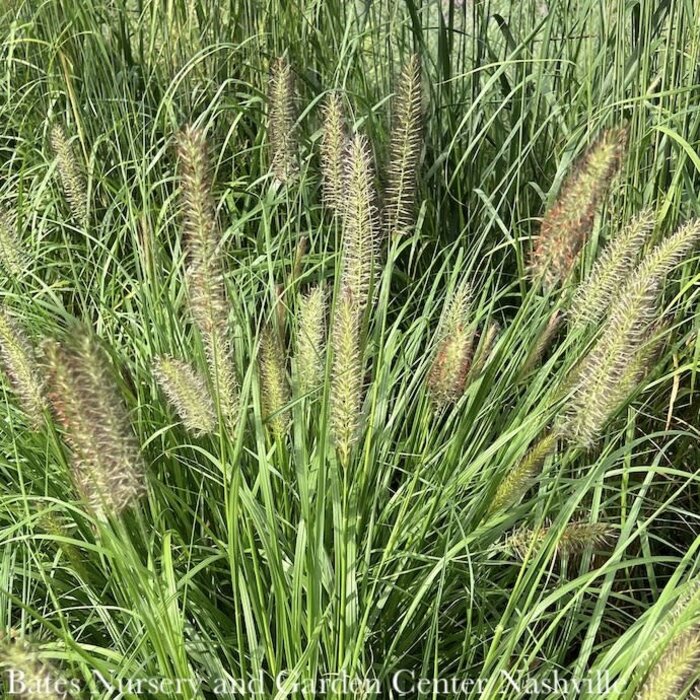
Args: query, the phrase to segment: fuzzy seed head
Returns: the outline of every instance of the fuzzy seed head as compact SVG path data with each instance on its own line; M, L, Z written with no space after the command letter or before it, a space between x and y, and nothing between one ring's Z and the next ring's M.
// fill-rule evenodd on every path
M353 305L361 315L374 292L376 280L376 265L379 249L376 198L373 183L372 158L368 141L364 136L358 134L349 144L347 156L348 168L345 195L346 200L343 231L343 252L341 288L349 290L353 300Z
M595 264L588 278L580 284L574 295L570 313L571 326L580 328L598 323L605 315L610 305L619 293L635 264L643 245L654 225L654 216L652 211L646 210L634 218L606 247Z
M462 395L466 387L466 381L470 370L473 352L474 330L469 318L471 298L471 285L465 279L446 301L437 334L438 341L427 379L428 390L435 405L439 409L457 401Z
M20 700L70 700L71 696L59 688L67 688L67 683L60 677L56 669L48 662L43 659L28 643L18 640L0 642L0 670L6 678L5 685L6 690L13 687L18 690L10 695L8 690L8 696Z
M16 232L16 225L15 218L4 208L0 206L0 264L12 277L20 277L26 266L26 256Z
M44 426L44 413L47 406L44 391L43 383L34 348L22 329L15 320L4 308L0 307L0 357L3 367L12 387L29 422L33 429L38 430Z
M422 111L421 64L419 54L414 54L409 59L402 70L395 99L387 183L385 221L388 235L402 234L408 232L414 222L414 211L416 191L416 175L422 144Z
M158 357L154 365L154 374L158 383L183 423L186 429L196 436L212 433L216 429L217 419L214 403L205 378L194 367L183 361L168 357Z
M287 379L286 356L279 333L269 326L262 330L260 349L260 366L263 412L266 420L275 438L282 439L287 433L290 426L290 416L288 407L290 400L289 384Z
M347 138L341 93L333 92L328 96L323 109L323 132L321 144L321 159L323 200L325 205L335 213L342 213L345 199L344 192L344 178L347 143Z
M340 460L343 464L347 465L352 448L359 439L363 393L363 360L359 332L358 309L351 291L345 287L337 301L333 319L332 334L333 355L331 397L331 424L333 436Z
M557 557L574 557L579 555L587 549L599 549L608 546L614 534L614 528L606 523L572 522L566 525L557 542L555 553ZM551 526L543 526L535 529L527 527L522 527L515 531L506 541L505 548L522 560L526 558L529 553L536 554L548 537L551 530Z
M309 394L317 389L322 379L324 368L326 300L325 290L320 286L314 286L300 299L299 320L296 337L296 355L295 362L298 390L301 396Z
M567 279L592 228L595 216L621 163L626 144L626 129L614 129L604 132L587 152L563 186L558 198L543 218L538 239L533 250L530 265L533 278L542 279L547 287L552 287Z
M548 350L556 336L563 321L564 317L560 309L556 309L550 316L547 322L541 331L535 343L528 354L523 365L521 372L521 376L525 376L536 367L539 365L543 357Z
M79 226L85 228L88 222L87 205L87 193L84 179L76 156L73 148L69 141L63 128L60 124L54 124L50 131L50 141L51 147L57 159L58 172L71 213Z
M72 454L73 480L79 493L98 517L118 514L137 500L145 491L144 466L139 447L128 417L127 410L118 392L103 352L92 337L87 335L71 347L54 340L45 341L43 347L48 376L49 401Z
M556 450L557 442L557 434L551 431L538 441L525 455L514 469L510 471L499 485L494 496L489 509L489 515L505 509L518 502L530 487L539 473L547 457Z
M297 172L297 160L295 132L294 83L291 68L286 58L280 57L273 61L270 70L268 88L268 137L270 152L270 166L277 179L284 184Z

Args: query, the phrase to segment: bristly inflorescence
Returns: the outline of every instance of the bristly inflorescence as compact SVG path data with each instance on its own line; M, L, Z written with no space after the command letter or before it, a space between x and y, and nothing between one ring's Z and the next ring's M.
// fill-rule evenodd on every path
M435 406L439 409L457 401L464 393L473 355L474 326L470 318L470 312L472 291L469 281L465 279L457 287L445 302L437 333L437 345L427 377L428 390Z
M41 657L37 650L23 640L0 640L0 671L5 680L3 684L8 697L12 697L16 700L70 700L74 697L67 690L73 685L61 677L57 669L49 662Z
M609 544L615 532L613 527L606 523L594 523L582 521L575 521L567 524L556 540L555 555L559 557L576 557L589 548L593 550L600 549ZM551 526L547 525L538 528L520 527L507 538L504 548L523 560L530 556L535 556L549 536L551 531Z
M287 375L287 359L280 335L273 327L268 325L263 330L261 335L259 360L260 364L262 400L264 417L275 437L281 439L287 434L290 426L290 416L289 411L290 393Z
M183 208L183 227L188 258L186 273L190 310L203 342L215 396L226 424L232 428L237 422L240 412L237 380L228 320L229 310L222 259L221 238L215 215L209 172L208 150L203 131L189 125L180 134L178 140L178 155L181 168Z
M140 450L123 401L118 392L104 353L94 338L88 334L71 346L52 339L44 342L43 346L48 378L48 394L50 403L72 453L72 477L78 492L97 516L117 515L137 500L145 491L145 470Z
M592 228L595 216L612 180L619 170L626 144L626 129L620 128L605 131L591 147L564 184L555 202L545 213L530 261L530 269L534 279L542 279L548 288L567 279Z
M347 288L351 294L354 306L361 315L375 292L379 246L378 235L379 231L377 206L373 180L372 156L368 140L365 136L357 134L348 146L347 159L348 165L345 194L346 202L344 214L341 288Z
M299 319L296 338L295 371L299 395L306 395L316 390L322 381L324 366L324 358L326 327L326 295L323 286L317 285L308 290L302 297L299 304Z
M84 178L82 174L73 148L66 135L64 128L59 124L54 124L50 131L50 141L51 147L57 159L58 170L62 185L72 214L79 226L86 227L88 222L87 203L87 193Z
M33 346L18 323L4 308L0 305L0 358L11 385L32 428L38 430L44 426L44 414L47 406L45 397L42 377Z
M342 97L339 92L335 91L329 94L325 102L323 110L323 131L321 145L321 159L323 200L325 205L337 214L343 214L345 197L344 192L345 168L348 137L346 131Z
M332 365L331 406L331 427L334 440L341 462L347 464L353 447L359 438L363 395L363 356L360 335L358 310L352 292L349 288L343 288L337 298L333 317L332 334L333 360Z
M638 266L617 298L611 302L607 319L596 343L577 369L573 394L558 425L561 435L571 443L586 447L594 444L608 420L628 397L647 371L649 358L654 355L654 347L648 343L658 323L658 297L667 275L700 241L700 220L695 220L679 228L677 232L659 244Z
M9 274L15 277L19 277L24 272L26 265L26 256L16 231L16 217L12 215L9 211L0 205L0 266L4 268Z
M422 144L422 113L421 62L418 54L413 54L404 66L399 81L393 108L393 123L391 133L390 158L388 168L385 212L385 225L389 235L406 233L414 223L414 212L416 189L416 175Z
M277 179L281 182L285 182L297 172L297 160L295 130L294 85L292 69L285 57L279 57L273 61L270 68L268 88L268 138L270 153L270 166Z
M622 230L605 248L596 262L590 274L579 286L574 295L569 316L572 327L582 327L598 323L605 315L611 303L624 285L638 258L643 245L654 225L654 215L652 210L645 210L628 223Z
M160 386L182 421L186 429L197 437L215 431L217 420L216 409L205 377L200 374L195 368L184 361L169 357L159 357L154 364L154 374Z

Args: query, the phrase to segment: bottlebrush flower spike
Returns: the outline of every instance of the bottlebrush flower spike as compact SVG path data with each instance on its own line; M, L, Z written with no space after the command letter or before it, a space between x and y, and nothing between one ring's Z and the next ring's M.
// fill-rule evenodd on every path
M311 289L301 298L299 312L299 322L296 335L296 346L295 367L299 394L303 396L312 392L320 385L324 369L326 299L324 287L316 286Z
M205 378L193 367L186 362L169 357L158 357L154 365L154 374L164 393L182 421L186 429L196 436L212 433L216 427L217 421L216 410Z
M644 243L654 224L654 213L650 210L646 210L633 219L605 248L596 262L588 278L580 284L576 291L571 305L570 318L572 326L581 327L598 323L603 317L619 292L635 264Z
M442 408L457 401L464 392L472 358L474 330L469 318L471 299L471 285L465 279L446 301L437 334L437 346L427 378L427 388L437 408Z
M279 334L274 328L268 326L262 330L260 349L260 365L262 400L264 416L275 436L280 439L286 435L290 426L290 417L288 407L290 400L289 384L287 378L286 357Z
M518 502L534 482L546 460L556 449L558 438L557 434L553 431L548 433L543 437L529 450L518 464L503 480L499 485L493 498L488 511L489 515L493 514L505 509Z
M680 632L672 639L650 671L635 698L639 700L673 700L679 697L691 679L697 672L700 661L700 630L695 626Z
M531 257L530 268L534 279L542 278L547 288L565 280L571 271L593 225L595 215L614 177L619 170L626 144L626 129L620 128L605 131L592 146L566 181L554 205L545 213Z
M532 370L539 365L544 355L548 350L558 331L561 326L564 317L560 309L556 309L552 313L526 358L519 376L524 377Z
M373 183L372 157L367 139L359 133L349 144L347 158L348 166L345 195L346 201L343 230L343 250L341 288L350 290L353 305L361 315L374 292L376 269L376 260L378 256L378 227L376 199Z
M571 443L586 447L592 446L607 422L628 397L635 384L646 370L645 363L649 350L646 346L652 329L657 322L657 299L667 275L700 241L700 219L686 224L660 244L641 262L610 309L606 323L597 342L576 370L576 387L558 427L562 435Z
M291 67L284 56L274 60L270 69L268 89L268 138L270 150L270 165L273 172L279 181L284 183L297 172L296 159L295 122L294 97L294 87Z
M33 429L38 430L44 426L44 413L47 406L43 391L43 384L35 353L34 348L17 322L0 305L0 356L5 371L25 413Z
M323 111L323 132L321 144L321 159L323 198L325 205L337 213L343 213L345 198L344 189L344 177L347 143L347 137L343 109L342 96L337 92L331 92L326 100Z
M588 548L599 549L608 545L614 533L614 528L606 523L570 522L560 535L556 545L556 555L560 557L565 556L571 557L579 555ZM522 527L517 530L506 540L505 547L523 561L530 554L535 555L548 536L551 529L550 525L537 528Z
M21 700L69 700L73 696L68 695L66 690L69 686L66 680L62 679L53 665L42 659L40 655L26 642L19 640L1 640L0 645L0 668L5 678L3 683L7 696Z
M363 360L359 332L359 318L358 309L350 289L344 288L336 302L332 330L332 342L333 352L331 398L331 429L341 463L347 465L353 447L359 438L363 393Z
M43 346L48 375L49 400L54 413L64 432L65 439L72 452L72 474L74 483L79 493L98 517L118 514L137 500L145 491L144 467L139 447L129 421L126 409L108 369L103 351L90 336L86 335L76 346L67 346L54 340L46 340Z
M209 165L206 142L203 131L189 125L180 133L178 141L178 155L181 167L183 207L183 227L188 260L186 274L191 315L202 339L216 399L228 426L234 427L240 414L238 387L228 321L229 307L224 279L220 234L215 215L209 176Z
M11 275L15 277L19 277L25 269L26 261L26 257L23 250L16 232L16 226L14 218L7 210L0 206L0 265Z
M76 221L81 227L85 228L88 222L87 205L87 193L84 179L78 164L78 160L62 126L54 123L50 131L50 145L57 159L59 176L72 214Z
M419 54L413 54L402 70L394 103L394 110L387 184L385 218L388 235L406 233L413 224L416 189L416 175L422 144L422 111L421 64Z

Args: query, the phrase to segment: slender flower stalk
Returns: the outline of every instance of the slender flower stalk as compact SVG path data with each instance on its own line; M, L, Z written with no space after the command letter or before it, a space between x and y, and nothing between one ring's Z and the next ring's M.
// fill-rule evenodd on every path
M650 350L647 342L658 319L658 297L667 275L700 241L700 219L686 224L660 244L645 258L631 275L625 287L611 306L606 323L597 342L576 370L576 387L558 426L560 432L569 442L580 446L589 447L595 443L606 423L625 401L646 371Z
M422 144L422 113L421 64L419 55L413 53L402 70L394 103L394 113L391 140L386 199L385 219L388 235L405 234L413 225L416 190L416 175Z
M546 460L556 449L558 439L557 434L553 431L548 433L537 442L525 455L515 468L509 472L499 485L489 507L488 514L494 514L511 506L518 502L534 482Z
M290 394L287 376L286 357L279 333L273 328L269 326L262 330L260 349L260 365L262 400L264 416L276 438L281 439L287 434L290 426L290 416L288 407L290 400Z
M348 140L344 118L342 98L339 92L331 92L328 97L323 108L323 132L321 144L321 160L323 199L325 205L336 213L342 213L344 206L344 186L346 153Z
M292 71L288 61L282 56L273 61L270 70L268 88L268 138L270 150L270 165L273 172L279 181L284 183L297 172L296 157L294 94L294 87Z
M0 206L0 265L11 275L15 277L20 277L25 268L26 264L26 256L16 232L16 228L15 217L11 215L5 208Z
M595 216L614 177L619 170L626 143L626 129L613 129L604 132L587 152L565 183L555 203L545 214L540 229L540 233L533 250L530 265L533 278L543 279L546 286L551 287L566 280L574 265L581 249L590 234Z
M238 389L228 318L229 308L223 270L220 232L216 220L211 190L207 146L203 131L189 125L180 133L178 141L178 153L182 174L183 226L186 247L189 259L186 274L189 296L190 310L203 342L215 396L226 424L231 428L236 425L240 413Z
M84 178L81 172L75 152L66 135L64 128L59 124L54 124L50 131L50 143L57 160L59 174L64 192L72 214L79 226L85 228L88 222L87 203L87 193Z
M608 545L614 533L613 527L606 523L572 522L567 524L559 536L556 544L555 555L559 557L571 557L578 556L588 548L599 549ZM535 529L527 527L522 527L515 531L506 541L505 547L523 561L531 553L536 554L548 537L551 531L551 526L547 525Z
M332 330L333 361L332 366L331 409L331 429L341 463L347 465L353 447L359 438L363 393L363 360L360 340L358 310L350 289L344 288L336 302Z
M72 474L74 483L79 493L98 517L118 514L137 500L145 491L144 466L139 447L123 403L107 365L105 355L90 335L86 335L74 346L68 346L54 340L46 340L43 346L47 367L50 404L63 431L65 439L71 450L73 467Z
M603 318L611 303L622 289L637 260L642 247L654 225L654 216L652 211L646 210L634 218L605 248L596 262L588 278L580 284L574 295L569 316L572 327L583 327L597 323Z
M361 315L375 292L376 262L379 250L376 199L373 183L372 157L367 139L359 133L349 144L347 157L348 167L345 195L346 201L343 231L343 250L341 288L346 288L351 292L353 306Z
M427 387L436 408L440 409L459 400L465 390L467 377L470 370L473 352L474 329L469 318L472 292L470 283L465 279L448 298L444 307L437 334L437 346L427 378Z
M200 436L214 431L216 427L216 409L205 378L193 367L186 362L169 357L158 357L154 365L154 374L164 393L182 421L186 429L196 436Z
M325 291L322 286L314 286L301 299L299 309L299 321L296 336L296 348L295 365L298 391L301 396L311 393L317 389L323 376L325 343L326 307Z
M34 348L22 329L12 316L0 305L0 358L11 385L20 402L21 406L33 429L40 430L45 424L44 414L47 407L43 389L43 384Z

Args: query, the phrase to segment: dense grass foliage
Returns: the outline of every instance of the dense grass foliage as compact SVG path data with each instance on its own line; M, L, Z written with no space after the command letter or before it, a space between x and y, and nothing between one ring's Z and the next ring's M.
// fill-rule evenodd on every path
M700 171L700 10L692 0L629 2L587 0L432 2L69 0L11 0L0 8L0 388L0 657L8 697L13 677L54 689L24 698L233 698L255 693L260 697L675 698L700 693L698 438Z

